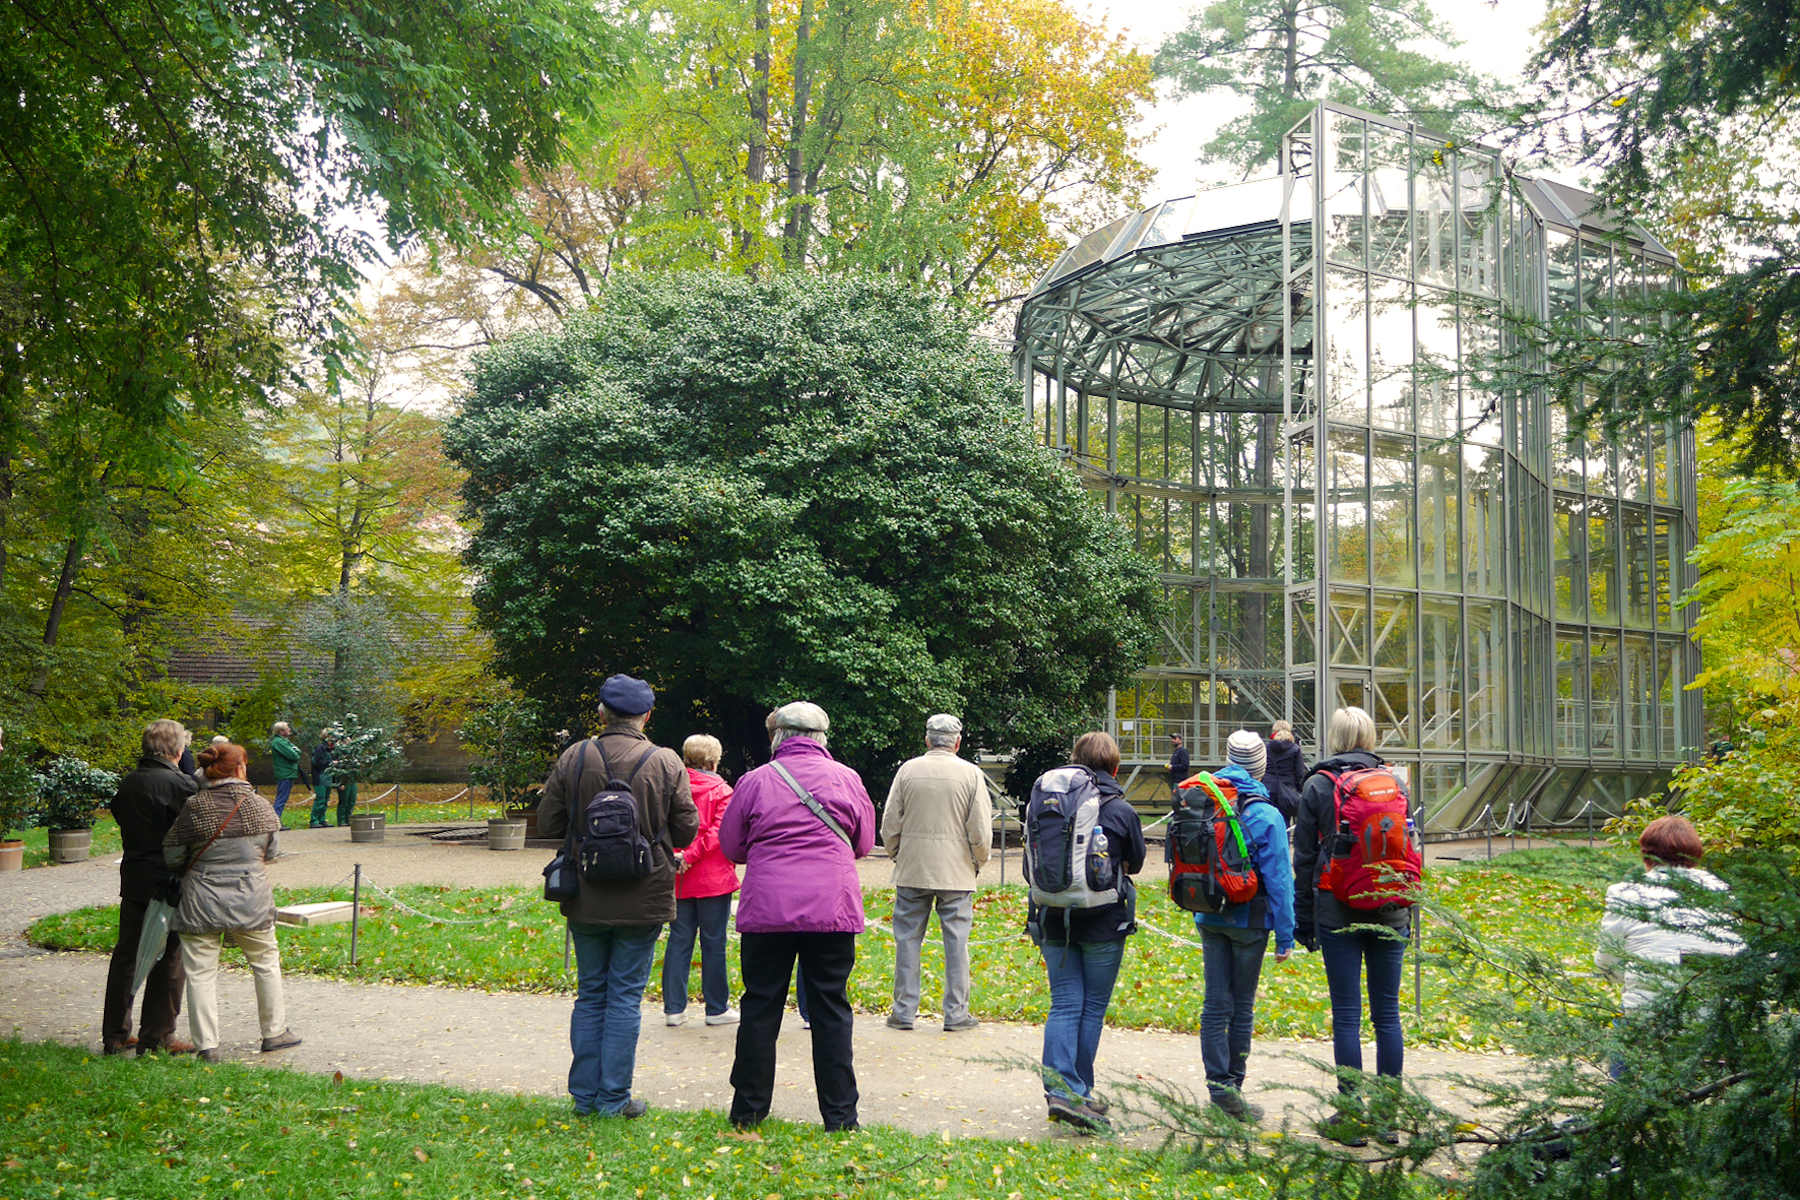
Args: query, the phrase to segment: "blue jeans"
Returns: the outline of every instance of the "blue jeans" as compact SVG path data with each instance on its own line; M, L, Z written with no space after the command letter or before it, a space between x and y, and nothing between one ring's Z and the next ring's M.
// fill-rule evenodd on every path
M731 1008L727 956L727 934L732 896L728 893L716 896L675 900L676 910L664 954L662 977L663 1003L665 1014L684 1013L688 1002L688 984L696 935L700 944L703 999L707 1015L718 1015Z
M1336 930L1320 932L1318 940L1326 974L1332 1009L1334 1061L1339 1068L1363 1069L1361 1024L1362 1010L1362 974L1366 971L1369 1011L1375 1034L1377 1074L1399 1077L1403 1070L1404 1046L1399 1009L1399 995L1407 940L1396 931L1385 932ZM1353 1084L1340 1080L1340 1091L1353 1091Z
M1105 1015L1122 960L1124 940L1097 943L1043 944L1040 948L1047 970L1051 1001L1044 1033L1043 1060L1047 1098L1070 1093L1083 1100L1093 1091L1094 1061Z
M290 778L276 781L273 807L278 818L282 816L289 799L295 781Z
M568 922L578 964L578 989L569 1026L572 1060L567 1084L577 1113L616 1114L629 1102L641 1019L641 1005L661 924L645 926L601 926Z
M1270 934L1266 929L1200 926L1204 968L1204 994L1200 1034L1202 1056L1209 1092L1215 1100L1225 1093L1242 1093L1253 1032L1255 996Z

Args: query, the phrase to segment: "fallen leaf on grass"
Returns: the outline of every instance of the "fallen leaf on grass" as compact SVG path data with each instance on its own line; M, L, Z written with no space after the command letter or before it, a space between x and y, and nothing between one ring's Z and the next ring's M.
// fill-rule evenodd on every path
M760 1133L753 1130L730 1130L725 1132L724 1136L740 1141L760 1143L764 1140Z
M429 1161L429 1155L419 1147L415 1146L412 1150L413 1157L421 1163L425 1163Z

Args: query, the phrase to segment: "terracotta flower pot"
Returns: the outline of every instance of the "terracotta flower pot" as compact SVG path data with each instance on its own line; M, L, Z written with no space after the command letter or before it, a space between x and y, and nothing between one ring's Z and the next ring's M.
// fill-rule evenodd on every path
M0 872L15 871L23 870L24 843L21 839L0 840Z

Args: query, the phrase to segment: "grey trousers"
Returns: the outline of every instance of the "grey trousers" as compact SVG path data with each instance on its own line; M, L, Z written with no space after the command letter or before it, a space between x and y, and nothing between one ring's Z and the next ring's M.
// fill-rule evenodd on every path
M895 940L895 972L891 1015L906 1021L914 1019L919 1008L921 983L920 952L932 909L935 905L943 938L945 962L943 1017L947 1025L967 1020L969 1012L970 973L968 947L973 915L972 892L904 887L897 887L893 910L893 924Z

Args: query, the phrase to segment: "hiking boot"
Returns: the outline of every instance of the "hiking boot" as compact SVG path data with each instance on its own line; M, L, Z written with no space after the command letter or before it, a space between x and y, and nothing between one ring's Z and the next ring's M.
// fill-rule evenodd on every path
M1233 1119L1246 1124L1259 1124L1264 1116L1264 1109L1260 1106L1245 1100L1238 1092L1224 1092L1213 1096L1211 1100L1212 1106Z
M191 1042L177 1037L169 1037L160 1042L140 1042L136 1048L136 1053L140 1056L152 1053L164 1053L175 1055L194 1053L197 1047Z
M261 1052L268 1053L287 1049L300 1045L303 1040L288 1028L277 1035L262 1039L261 1044Z
M1110 1124L1106 1117L1088 1106L1085 1102L1068 1096L1059 1095L1048 1098L1048 1116L1051 1121L1064 1123L1085 1134L1094 1134L1110 1131Z
M677 1027L683 1025L686 1019L686 1014L684 1010L680 1012L675 1012L665 1013L665 1024L670 1027Z
M646 1114L648 1110L648 1105L646 1101L635 1097L628 1100L622 1108L612 1115L627 1119L635 1119Z
M890 1013L886 1020L886 1025L890 1028L900 1030L909 1031L914 1028L914 1022L909 1019L904 1019L895 1014Z
M740 1014L737 1010L728 1008L722 1012L715 1014L706 1014L704 1023L709 1026L724 1026L738 1023L740 1019Z
M968 1016L955 1021L946 1021L943 1026L944 1032L955 1032L969 1030L979 1027L982 1022L972 1016Z
M1090 1094L1084 1101L1087 1108L1094 1113L1103 1117L1109 1113L1110 1109L1109 1102L1101 1098L1096 1094Z
M1341 1113L1335 1113L1315 1126L1319 1135L1338 1144L1354 1148L1359 1148L1368 1146L1367 1127L1362 1121Z

